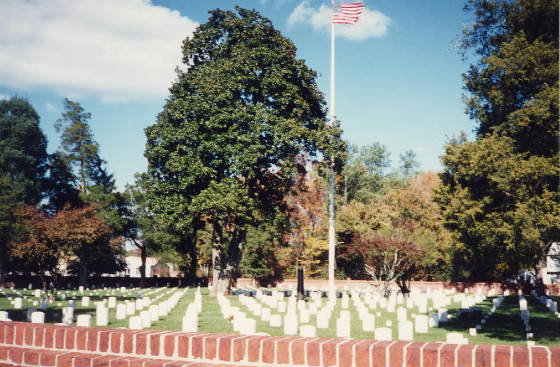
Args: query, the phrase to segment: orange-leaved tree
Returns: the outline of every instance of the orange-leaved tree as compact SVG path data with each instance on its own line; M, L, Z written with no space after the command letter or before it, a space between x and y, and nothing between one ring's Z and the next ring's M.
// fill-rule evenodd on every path
M286 239L293 247L294 258L297 262L297 265L303 267L308 276L312 276L321 271L320 263L320 259L325 253L327 249L327 226L326 193L317 174L314 170L310 170L306 176L297 176L295 185L291 194L286 200L288 208L290 225L290 229Z
M52 285L56 286L58 278L73 258L78 257L83 260L94 259L98 258L102 252L106 253L108 249L114 250L110 243L111 231L106 222L97 215L98 209L93 206L87 206L76 208L66 206L54 216L49 216L32 206L24 206L19 209L19 214L23 219L27 227L25 231L15 240L11 242L10 247L12 255L21 259L27 270L37 273L41 278L44 290L48 292L48 276L52 276Z

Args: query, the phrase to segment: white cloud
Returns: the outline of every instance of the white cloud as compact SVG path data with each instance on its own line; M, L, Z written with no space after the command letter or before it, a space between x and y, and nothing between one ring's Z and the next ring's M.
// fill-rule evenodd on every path
M1 94L0 94L0 100L7 100L11 98L7 95Z
M336 25L335 35L346 39L359 41L371 38L379 38L386 35L388 27L391 23L391 19L386 15L378 11L372 10L366 8L360 17L358 23L354 25ZM287 21L288 25L304 24L311 25L314 31L321 33L329 33L331 26L331 7L323 4L317 9L309 5L308 1L302 1L291 13Z
M63 96L94 96L106 101L114 101L166 96L168 88L175 77L174 68L181 63L181 41L193 32L197 23L165 7L155 6L148 0L1 0L0 6L0 86L20 89L51 88Z

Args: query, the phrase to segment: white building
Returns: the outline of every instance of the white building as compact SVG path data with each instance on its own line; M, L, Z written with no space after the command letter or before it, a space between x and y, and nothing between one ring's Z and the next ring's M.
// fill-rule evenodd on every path
M547 256L546 264L546 268L543 269L542 274L544 284L553 284L560 283L560 242L553 242L550 247Z
M126 266L125 275L132 277L141 277L140 268L142 264L140 256L127 256L125 259ZM145 277L153 277L152 268L158 263L158 259L151 257L146 257L146 262Z

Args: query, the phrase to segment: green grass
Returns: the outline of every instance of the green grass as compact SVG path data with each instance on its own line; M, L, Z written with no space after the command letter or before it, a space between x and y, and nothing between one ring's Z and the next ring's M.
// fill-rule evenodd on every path
M440 324L438 328L429 328L428 334L414 334L414 341L445 341L447 332L461 332L473 344L493 344L526 345L526 332L521 321L517 295L512 295L504 298L503 302L489 318L475 336L469 336L469 329L481 322L477 320L459 320L455 315L461 304L454 303L447 307L450 318L449 322ZM128 290L122 294L119 290L87 291L83 294L90 296L90 307L81 307L81 296L78 292L66 291L68 296L65 302L60 299L62 292L59 292L57 300L50 304L46 312L46 322L51 323L61 322L61 306L67 306L70 299L76 298L75 320L78 314L87 313L92 314L92 325L95 325L95 302L111 295L117 296L117 301L134 300L137 292L151 297L153 303L159 303L172 295L178 288L155 288L157 289ZM527 295L533 339L539 345L560 345L560 319L539 302ZM203 308L199 316L199 332L233 333L232 324L223 318L216 298L209 296L207 288L202 288ZM25 321L26 310L36 299L32 297L33 291L4 289L5 295L0 295L0 310L7 310L11 319L17 321ZM189 304L193 302L196 289L192 288L185 293L171 312L166 316L153 323L150 329L169 330L179 331L182 327L182 318ZM398 333L396 312L392 313L378 308L368 311L375 316L375 327L385 327L387 321L392 321L393 339L397 339ZM351 338L372 339L375 333L362 331L362 324L358 317L358 313L351 299L348 308L351 313ZM317 329L317 337L336 337L336 320L342 311L340 300L334 308L328 329ZM272 335L283 336L283 327L270 327L268 323L257 318L257 331ZM14 310L7 297L14 297L19 293L29 298L24 302L23 310ZM109 310L109 327L128 327L128 319L116 321L116 308ZM255 318L244 305L239 302L238 296L229 296L230 305L238 307L250 317ZM488 298L475 306L482 308L482 315L486 314L492 306L492 298ZM417 307L407 311L408 319L413 320L411 315L418 312ZM310 325L316 325L316 315L310 315ZM166 295L154 302L154 297L159 294ZM322 304L326 306L326 299L322 299ZM429 302L428 309L432 306Z

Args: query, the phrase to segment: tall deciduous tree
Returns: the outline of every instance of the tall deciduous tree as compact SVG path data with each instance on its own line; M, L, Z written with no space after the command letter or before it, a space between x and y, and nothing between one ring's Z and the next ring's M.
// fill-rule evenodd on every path
M298 266L304 268L305 272L308 276L313 276L321 270L321 260L328 250L327 237L328 224L327 219L327 193L324 187L322 187L320 179L315 170L310 170L306 176L298 176L293 190L286 200L289 212L289 231L286 237L288 242L291 243L293 250L293 258Z
M54 216L50 217L31 206L25 206L18 210L27 227L27 231L21 234L16 240L11 242L11 251L13 255L21 259L29 271L37 272L41 277L46 291L47 285L46 277L48 273L56 279L64 265L68 265L73 257L88 259L92 261L106 255L108 248L99 246L99 242L107 242L112 232L106 222L97 216L97 208L90 206L78 208L65 207ZM90 255L100 251L105 254Z
M343 149L338 128L327 128L323 97L316 84L316 73L307 67L303 60L296 59L296 47L273 27L270 21L256 12L237 7L236 12L213 10L208 22L199 26L190 39L183 42L183 60L189 70L185 72L178 71L178 78L170 90L171 94L156 124L146 129L149 186L154 212L168 224L192 237L206 222L213 227L213 278L214 290L220 293L228 292L235 277L249 225L256 224L264 216L274 213L293 182L293 176L298 169L295 156L305 151L312 157L319 151L326 157L335 156Z
M467 109L471 117L478 122L476 142L467 142L464 137L452 140L447 144L443 162L442 185L438 192L437 199L443 209L446 226L453 231L456 242L456 265L464 269L464 276L476 279L501 280L514 275L522 268L538 268L551 242L560 236L559 182L560 162L558 139L559 104L558 59L558 2L554 0L522 1L489 0L470 0L465 9L475 16L473 25L465 30L462 45L465 52L474 50L477 61L464 76L465 82Z

